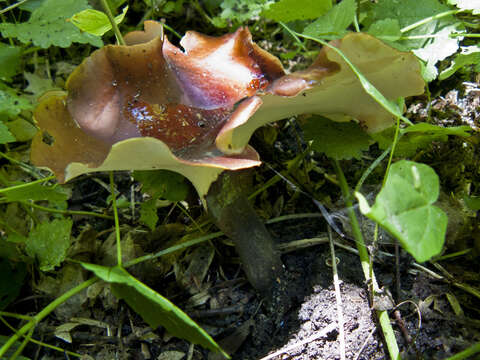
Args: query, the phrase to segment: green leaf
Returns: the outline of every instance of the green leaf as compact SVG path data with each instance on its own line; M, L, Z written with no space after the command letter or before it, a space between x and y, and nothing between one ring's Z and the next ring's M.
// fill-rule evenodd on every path
M19 6L19 7L21 10L25 10L31 12L32 12L41 6L46 0L28 0L28 1Z
M26 242L26 251L29 256L38 259L40 271L50 271L63 262L67 254L67 251L70 246L70 236L72 224L73 223L71 219L56 219L51 222L43 222L36 226L30 233Z
M27 273L27 269L25 263L15 263L11 262L4 258L0 258L0 311L4 309L9 304L18 296L23 285L24 280Z
M398 20L402 33L402 37L406 37L409 39L403 39L397 43L405 50L413 50L417 56L426 62L426 69L425 73L427 82L432 80L437 76L437 71L435 66L437 62L453 54L457 51L459 42L462 39L458 37L450 37L451 32L456 32L462 29L462 25L458 22L452 14L433 19L430 17L441 14L447 14L451 9L447 6L442 4L437 0L402 0L401 6L397 0L382 0L373 5L370 15L370 21L374 22L387 19L394 19ZM407 27L425 19L425 23L410 29Z
M0 144L3 144L16 141L15 137L13 136L6 125L2 122L0 122Z
M425 123L419 123L401 130L401 136L395 148L395 155L405 157L410 157L416 154L417 151L431 146L434 141L448 141L448 135L464 137L469 137L471 129L469 126L464 126L450 127L446 128L431 124ZM372 138L377 141L381 149L386 149L391 146L394 138L395 128L393 127L379 133L371 134Z
M27 141L32 139L37 132L37 128L28 121L19 117L18 119L6 123L10 132L11 132L17 141Z
M265 9L267 4L272 3L272 1L258 0L224 0L220 6L223 10L220 15L220 19L227 20L236 21L241 23L249 20L253 17L257 16ZM223 25L221 21L217 20L215 25Z
M69 197L68 192L62 187L57 185L53 186L46 186L42 184L38 183L27 184L21 183L20 186L14 186L6 188L0 190L0 195L5 196L7 201L22 201L31 200L35 201L44 200L59 202L57 201L66 201Z
M271 19L275 21L288 22L296 20L302 20L313 19L325 14L332 6L332 0L280 0L280 1L271 5L267 10L263 11L262 15L267 18Z
M93 264L81 263L84 268L93 272L100 278L105 281L112 284L112 289L114 293L118 298L123 299L154 329L161 325L172 335L185 339L195 344L199 344L208 349L217 352L224 353L211 337L181 310L167 299L132 276L123 268L116 267L110 268Z
M476 72L480 72L480 46L475 46L463 47L461 53L456 56L453 60L451 66L441 72L438 76L439 80L443 80L449 77L459 70L464 68L470 65L475 65L474 70Z
M408 252L419 262L424 262L441 252L445 239L447 224L447 215L439 208L432 204L438 199L439 191L439 178L433 169L427 165L406 160L402 160L392 165L385 185L376 198L375 204L370 208L366 200L360 193L356 193L362 213L382 226L398 239L404 249Z
M6 79L10 79L14 75L18 74L20 65L20 61L21 49L20 47L12 46L7 45L3 43L0 43L0 78Z
M142 190L151 195L154 199L161 198L173 201L181 201L185 199L188 193L189 188L188 184L183 176L177 173L165 170L155 170L153 171L134 171L133 175L134 179L142 183Z
M44 94L46 92L57 88L55 86L51 79L42 77L32 73L25 72L24 75L25 79L28 81L28 85L25 89L25 92L33 94L37 98Z
M156 198L143 202L140 206L140 222L144 224L149 227L152 231L154 230L159 219L157 213L156 203L157 199Z
M356 0L343 0L332 8L324 15L306 27L303 33L307 35L324 39L333 39L341 37L345 35L347 31L347 27L351 25L355 18L356 6Z
M466 206L470 209L475 211L479 211L480 209L480 197L470 196L465 195L463 198L464 201Z
M0 84L0 117L13 118L17 116L22 110L28 110L32 108L31 103L26 99L22 97L18 96L14 89L12 89L1 83Z
M368 30L368 33L378 38L387 42L393 42L399 39L402 34L400 30L400 26L397 19L384 19L376 22L371 25Z
M14 37L26 44L32 42L36 46L47 48L53 45L65 48L70 46L73 42L80 43L88 43L100 48L103 44L101 39L90 34L82 32L66 20L75 14L89 7L87 0L45 0L40 6L33 11L30 18L27 22L19 23L4 23L0 24L0 30L4 37Z
M339 160L342 159L349 159L353 158L360 159L362 155L362 151L368 150L372 138L356 123L352 122L335 122L320 116L312 116L302 125L305 135L306 140L313 140L312 147L313 150L324 153L329 157Z
M86 9L76 14L69 19L71 22L81 30L94 35L99 36L103 35L112 28L110 21L105 13L97 10L90 9ZM123 20L125 16L129 6L126 6L121 14L115 17L116 24L120 24Z

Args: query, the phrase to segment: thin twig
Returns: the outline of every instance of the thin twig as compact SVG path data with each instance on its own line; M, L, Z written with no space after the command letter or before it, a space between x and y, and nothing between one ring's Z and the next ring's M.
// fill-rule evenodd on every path
M331 323L324 328L320 331L313 335L301 341L286 347L287 348L281 349L267 356L260 359L261 360L269 360L288 352L300 346L310 343L319 339L325 336L330 332L334 330L337 326L337 324L335 323Z
M373 334L376 330L376 327L373 327L373 328L370 332L362 345L357 353L353 359L354 360L358 360L358 359L362 353L369 341Z
M332 268L336 300L338 321L339 332L340 352L340 359L345 360L346 358L345 342L344 319L342 306L342 302L340 288L340 283L338 275L336 259L334 245L332 236L332 232L330 226L328 226L328 235L332 260Z
M115 228L116 239L117 251L117 264L120 268L122 265L122 261L121 240L119 222L118 211L116 203L115 185L114 180L113 171L110 171L109 178L110 176L110 189L112 200L112 205L114 214Z

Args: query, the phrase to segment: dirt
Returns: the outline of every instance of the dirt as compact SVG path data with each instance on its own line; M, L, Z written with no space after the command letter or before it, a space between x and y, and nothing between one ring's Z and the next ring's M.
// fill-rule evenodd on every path
M338 318L329 248L326 243L284 254L282 258L285 268L284 291L269 301L260 298L242 276L239 266L230 259L214 260L207 276L208 287L192 295L184 291L180 296L178 286L169 283L169 277L149 285L167 296L178 306L184 309L228 351L234 360L339 359L339 333L337 323ZM88 359L177 359L216 360L221 358L197 346L192 347L185 341L170 337L162 328L153 331L123 303L113 300L107 287L89 308L81 306L78 316L99 321L105 327L84 323L69 331L73 342L69 344L52 335L60 325L68 321L62 318L62 311L41 324L35 334L46 342L65 349L89 355ZM395 333L404 359L443 359L480 340L479 324L467 316L456 316L445 294L450 294L458 299L465 297L465 293L443 282L434 280L422 272L415 271L407 259L402 267L402 299L408 299L417 304L405 303L398 308L405 330L413 340L408 344L391 309L391 317ZM346 359L383 359L388 358L369 298L357 254L336 248L344 320ZM280 242L289 242L304 237L324 237L322 220L302 219L270 225L269 229ZM384 257L374 268L382 285L389 284L392 289L395 267L392 258ZM64 355L49 349L29 345L26 350L32 355L37 353L39 359L65 359ZM192 299L201 293L206 294L208 301L198 306L192 306ZM298 228L306 229L305 234L299 234ZM221 252L230 250L219 247ZM421 314L420 329L418 323Z

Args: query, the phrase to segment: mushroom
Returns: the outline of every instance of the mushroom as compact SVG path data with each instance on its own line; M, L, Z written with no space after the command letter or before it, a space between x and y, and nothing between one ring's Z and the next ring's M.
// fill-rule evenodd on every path
M297 114L314 113L343 121L355 118L372 132L384 128L393 123L393 118L364 92L348 65L328 48L322 49L317 60L306 70L286 75L279 60L253 43L248 28L240 28L234 33L215 38L189 31L180 42L183 51L164 38L160 22L146 21L144 31L136 31L125 36L126 45L109 45L93 53L71 74L67 82L67 93L47 95L37 108L34 115L42 131L33 139L31 157L34 165L50 167L61 183L84 173L109 170L127 170L168 169L182 174L190 180L221 230L234 240L250 283L264 295L269 294L282 270L279 254L275 251L272 239L246 198L249 185L249 175L241 170L260 165L258 155L248 142L253 131L266 123ZM349 34L344 39L334 42L388 99L423 93L419 63L413 55L395 50L367 34ZM44 141L46 133L53 137L53 143Z

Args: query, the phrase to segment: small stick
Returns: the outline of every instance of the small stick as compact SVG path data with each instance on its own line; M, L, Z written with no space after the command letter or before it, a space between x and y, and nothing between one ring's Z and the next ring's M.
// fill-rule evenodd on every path
M330 332L334 330L337 326L337 324L335 323L331 323L324 328L320 331L313 335L301 341L287 347L283 349L281 349L267 356L260 359L261 360L269 360L281 355L296 348L317 340L325 336Z
M332 267L334 283L336 301L337 309L338 320L340 348L340 360L346 360L345 340L344 323L344 319L342 307L342 302L340 288L340 283L338 275L336 259L334 245L332 235L331 227L328 225L328 234L330 246L332 261Z

